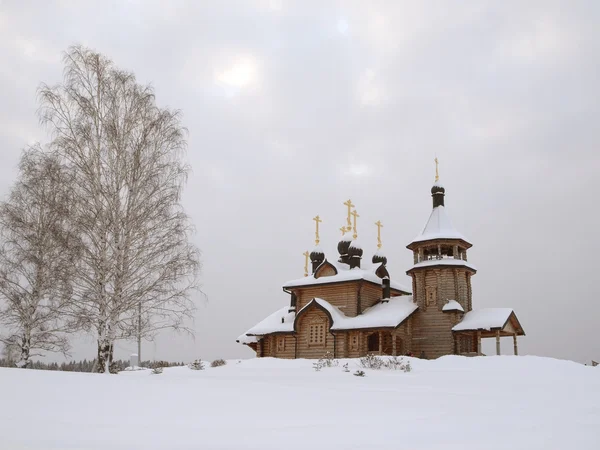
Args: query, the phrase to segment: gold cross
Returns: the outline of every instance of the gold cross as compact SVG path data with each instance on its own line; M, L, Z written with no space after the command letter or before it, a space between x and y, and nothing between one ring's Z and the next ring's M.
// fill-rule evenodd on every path
M350 215L351 217L351 210L356 206L354 205L353 205L350 199L343 203L348 208L347 217L347 224L346 231L350 231L352 229L352 225Z
M436 169L435 183L436 182L440 181L439 180L439 176L438 167L439 164L437 156L435 159Z
M319 235L319 223L323 222L322 221L319 216L318 214L317 216L312 219L313 220L314 220L316 224L315 241L315 245L319 245L320 240Z
M302 254L305 256L304 275L306 278L308 275L308 267L309 253L310 252L306 251Z
M355 209L351 214L353 217L354 218L353 223L353 232L354 230L353 238L356 239L357 237L357 229L356 227L357 217L360 217Z
M377 226L378 230L377 239L378 241L377 248L380 249L382 245L380 233L381 229L383 226L383 225L379 219L375 224Z
M340 230L342 234L342 237L346 232L346 227L344 226L340 228Z

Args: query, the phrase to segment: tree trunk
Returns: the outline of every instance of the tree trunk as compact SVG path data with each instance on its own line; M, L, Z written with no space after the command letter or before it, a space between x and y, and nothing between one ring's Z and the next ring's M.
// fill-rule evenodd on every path
M96 371L99 373L110 373L110 365L113 360L113 346L108 339L98 339L98 347L97 360Z
M31 338L30 334L27 330L22 338L21 347L21 352L19 361L16 364L17 367L22 368L28 368L31 364L30 358L31 342Z

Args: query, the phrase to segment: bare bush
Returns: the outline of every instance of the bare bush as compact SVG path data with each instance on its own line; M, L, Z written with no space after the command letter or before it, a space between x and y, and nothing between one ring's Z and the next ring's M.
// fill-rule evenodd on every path
M211 367L218 367L226 365L228 363L223 359L217 359L211 362Z
M188 365L189 368L193 370L204 370L205 367L204 366L203 362L199 359L196 360Z

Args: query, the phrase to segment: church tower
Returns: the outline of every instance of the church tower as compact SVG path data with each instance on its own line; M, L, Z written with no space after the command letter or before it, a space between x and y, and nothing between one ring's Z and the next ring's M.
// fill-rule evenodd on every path
M465 313L472 310L471 276L475 274L477 270L467 262L467 250L473 245L453 227L445 208L445 189L439 181L436 157L436 180L431 190L433 209L423 230L407 247L414 252L414 266L406 272L412 278L413 300L420 308L413 324L413 353L417 356L424 354L425 358L436 358L443 355L456 353L457 344L454 339L452 327L460 321Z

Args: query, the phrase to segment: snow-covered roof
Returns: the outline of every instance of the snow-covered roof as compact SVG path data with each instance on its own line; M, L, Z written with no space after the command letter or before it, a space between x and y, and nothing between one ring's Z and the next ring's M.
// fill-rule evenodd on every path
M464 312L464 310L462 306L455 300L450 300L442 307L442 311L460 311Z
M411 243L420 242L437 239L460 239L468 242L466 238L454 228L449 217L446 213L444 206L438 206L433 209L425 226L422 231Z
M510 308L483 308L485 309L474 310L467 312L459 323L452 328L453 331L480 330L487 330L503 328L510 316L514 311Z
M354 317L348 317L339 309L323 299L315 298L299 311L298 315L316 303L330 314L333 323L331 327L332 330L345 330L386 327L396 327L412 314L418 307L413 301L411 296L392 297L388 302L380 302L364 311L361 315ZM284 307L272 314L237 338L238 343L245 344L257 342L256 336L260 336L273 333L290 332L294 331L294 321L296 317L295 313L288 313L288 307Z
M395 327L401 323L413 313L418 307L413 301L412 296L400 296L398 297L393 297L386 302L382 302L378 303L364 311L363 314L353 317L348 317L343 314L340 309L332 305L328 302L320 298L316 298L304 307L298 314L303 310L311 306L314 301L329 312L332 318L333 324L330 330L345 330L386 327Z
M335 275L316 278L312 275L305 277L293 280L284 283L283 287L286 288L315 285L340 282L359 280L366 280L381 285L383 281L375 273L379 265L374 265L363 268L356 268L350 269L349 265L343 263L327 261L335 267L338 273ZM396 290L407 293L411 293L411 289L400 283L391 280L390 287Z
M434 259L422 261L412 266L410 270L418 268L434 266L443 265L450 265L467 267L472 269L477 270L475 266L471 264L464 260L451 258L444 258L440 259Z
M258 338L255 336L248 336L245 334L241 334L235 341L241 344L249 344L258 342Z
M289 305L278 310L247 331L244 335L261 335L279 332L289 332L293 331L293 324L295 317L295 312L289 312Z

